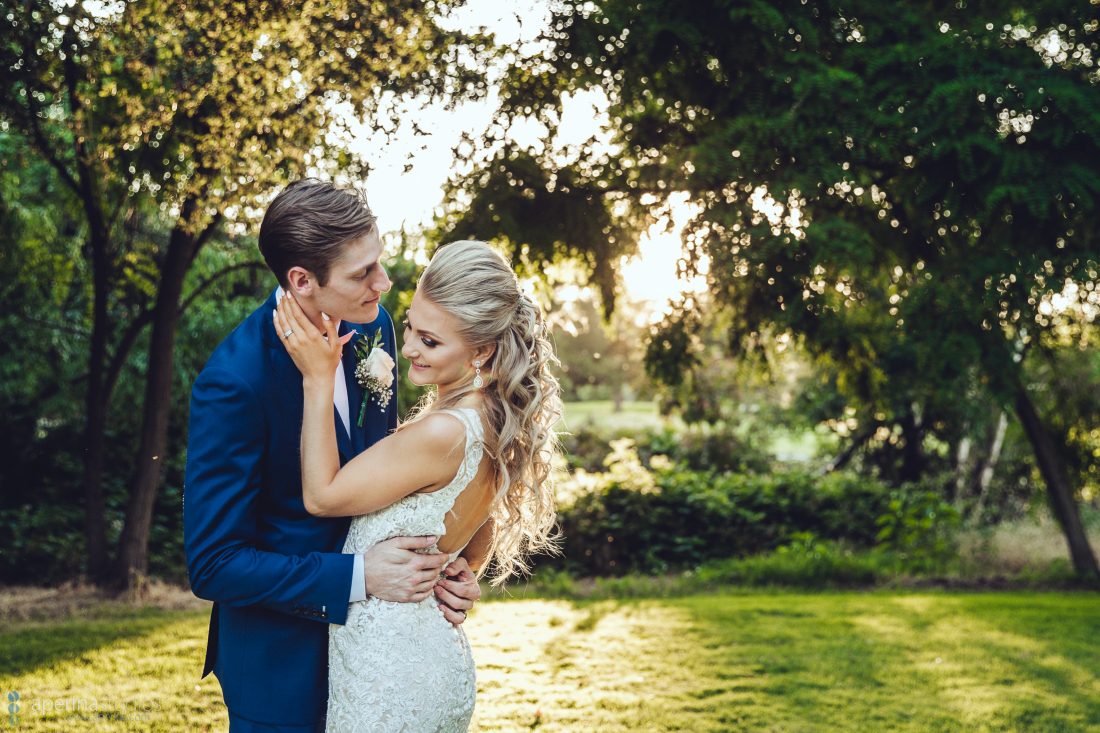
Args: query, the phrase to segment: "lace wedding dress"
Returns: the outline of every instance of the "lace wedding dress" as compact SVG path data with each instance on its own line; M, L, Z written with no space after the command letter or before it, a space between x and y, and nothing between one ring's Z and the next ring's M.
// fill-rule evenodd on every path
M331 625L329 640L329 693L326 730L330 733L409 731L415 733L466 731L473 713L475 697L475 667L465 632L444 619L433 594L420 603L397 603L372 598L352 604L345 625ZM470 407L443 411L459 419L465 427L466 439L463 462L451 483L435 492L413 494L382 510L353 519L343 551L348 553L365 551L378 542L395 536L444 535L444 519L459 494L475 476L483 454L483 429L478 412ZM438 553L434 546L427 552Z

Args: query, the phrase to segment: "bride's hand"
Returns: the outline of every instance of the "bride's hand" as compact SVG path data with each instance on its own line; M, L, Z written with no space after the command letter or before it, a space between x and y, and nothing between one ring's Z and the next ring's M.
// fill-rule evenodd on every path
M302 374L304 383L315 382L322 384L330 384L334 378L336 369L341 359L343 343L354 334L350 332L343 340L338 336L336 325L326 314L322 313L325 329L324 335L310 322L295 299L287 293L279 302L273 314L276 331L288 353Z

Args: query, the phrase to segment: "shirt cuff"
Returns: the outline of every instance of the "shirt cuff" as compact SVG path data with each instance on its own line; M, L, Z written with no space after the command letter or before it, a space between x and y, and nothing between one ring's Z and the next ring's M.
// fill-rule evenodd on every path
M353 574L350 591L349 603L363 601L367 599L367 595L365 587L364 566L364 558L362 553L355 553L353 563Z

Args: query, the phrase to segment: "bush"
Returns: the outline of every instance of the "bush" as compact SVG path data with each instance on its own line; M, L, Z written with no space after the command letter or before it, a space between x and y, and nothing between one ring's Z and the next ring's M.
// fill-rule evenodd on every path
M619 430L607 433L587 425L562 436L563 448L571 469L582 468L588 471L597 471L605 465L612 451L610 445L617 440L630 439L643 463L649 463L654 456L665 456L673 463L688 470L699 471L750 473L764 473L772 468L772 459L765 449L750 439L741 436L729 425L710 426L696 425L682 430L662 429Z
M732 558L703 565L696 573L699 582L705 585L728 584L748 586L787 586L809 588L838 587L855 587L872 585L890 574L894 564L889 554L876 550L854 551L835 542L822 542L809 533L796 533L790 544L782 546L772 553L743 558Z
M887 508L875 521L879 529L876 539L881 545L895 552L906 569L913 572L933 572L941 569L958 556L957 531L960 525L959 511L944 499L942 491L930 490L926 484L917 483L892 491Z
M12 509L0 510L0 530L5 538L0 546L0 576L8 583L56 583L75 577L81 572L84 559L83 510L74 504L57 503L44 506L27 505Z
M908 566L930 569L951 553L957 518L943 502L936 503L923 487L892 489L876 481L841 473L820 477L794 470L769 475L692 471L651 458L652 471L645 468L630 440L614 441L605 473L590 473L579 469L563 489L572 495L558 514L564 537L562 557L539 564L564 568L578 575L615 576L630 573L659 573L695 567L712 560L747 557L789 546L788 554L800 552L798 541L842 542L856 549L882 545Z

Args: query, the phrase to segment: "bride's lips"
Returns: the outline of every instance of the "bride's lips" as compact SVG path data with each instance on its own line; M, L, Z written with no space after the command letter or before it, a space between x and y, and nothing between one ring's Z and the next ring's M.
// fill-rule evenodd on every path
M416 369L422 370L430 368L428 365L422 365L412 361L410 361L411 368Z

